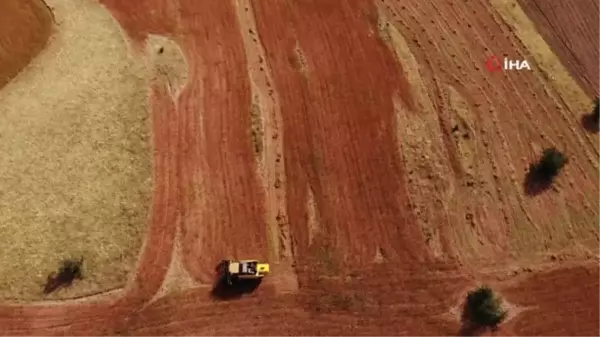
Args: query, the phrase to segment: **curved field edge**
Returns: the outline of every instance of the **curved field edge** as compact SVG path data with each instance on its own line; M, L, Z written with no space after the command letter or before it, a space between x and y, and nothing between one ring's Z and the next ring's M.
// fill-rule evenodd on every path
M53 17L51 12L42 0L5 0L0 3L0 89L23 70L32 59L42 51L46 44L51 34L53 25Z

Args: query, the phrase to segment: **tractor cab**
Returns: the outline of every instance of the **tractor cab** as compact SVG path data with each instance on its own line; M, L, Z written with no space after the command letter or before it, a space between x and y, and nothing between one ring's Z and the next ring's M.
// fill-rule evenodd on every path
M243 260L239 261L223 260L221 266L222 264L222 273L225 277L228 283L231 284L233 280L244 279L259 279L270 273L270 267L268 263L262 263L256 260Z

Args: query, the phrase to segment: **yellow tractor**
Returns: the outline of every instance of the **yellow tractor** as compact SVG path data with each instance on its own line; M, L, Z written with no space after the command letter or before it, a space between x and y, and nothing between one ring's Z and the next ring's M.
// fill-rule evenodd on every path
M237 261L227 260L223 260L220 265L220 274L224 277L227 284L231 285L234 281L241 280L258 280L269 274L270 270L270 267L268 263L263 263L256 260L243 260Z

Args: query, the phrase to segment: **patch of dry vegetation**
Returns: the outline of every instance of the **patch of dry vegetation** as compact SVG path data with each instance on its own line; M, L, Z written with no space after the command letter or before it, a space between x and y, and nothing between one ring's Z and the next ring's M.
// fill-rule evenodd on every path
M48 4L54 9L58 28L51 38L47 47L23 72L0 91L0 245L0 299L32 300L41 298L46 278L63 259L85 257L86 277L69 288L53 294L49 298L78 297L123 286L128 273L134 265L141 246L150 206L152 167L149 133L148 79L145 63L132 56L118 24L107 10L95 1L49 0Z

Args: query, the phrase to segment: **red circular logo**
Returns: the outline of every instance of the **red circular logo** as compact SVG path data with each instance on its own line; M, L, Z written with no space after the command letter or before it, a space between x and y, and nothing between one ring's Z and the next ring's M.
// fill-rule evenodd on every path
M487 59L486 64L486 66L489 71L492 72L497 72L502 71L502 68L501 63L499 58L495 56L491 56Z

